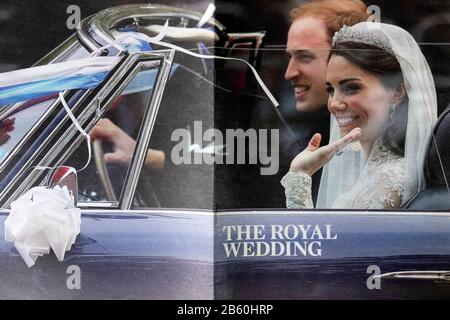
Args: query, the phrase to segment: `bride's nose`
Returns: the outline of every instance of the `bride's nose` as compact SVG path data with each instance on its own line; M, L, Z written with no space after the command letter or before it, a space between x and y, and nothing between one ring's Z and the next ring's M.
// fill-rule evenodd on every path
M338 94L333 94L335 95L330 95L328 101L328 108L330 112L332 112L341 111L345 109L347 105L343 99L340 98Z

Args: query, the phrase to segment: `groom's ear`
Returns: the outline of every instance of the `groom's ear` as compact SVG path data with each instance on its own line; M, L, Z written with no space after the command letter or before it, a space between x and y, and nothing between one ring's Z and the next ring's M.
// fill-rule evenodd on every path
M405 87L403 82L401 82L394 88L393 93L393 95L394 103L397 104L401 103L405 98L406 96L406 92Z

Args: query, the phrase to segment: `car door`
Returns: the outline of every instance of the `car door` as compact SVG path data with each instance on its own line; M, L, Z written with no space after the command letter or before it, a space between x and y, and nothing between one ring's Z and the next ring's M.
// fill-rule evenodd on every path
M275 199L285 200L280 180L289 170L290 157L287 168L282 166L283 161L280 148L280 170L273 176L260 175L261 162L243 168L227 169L240 178L217 181L228 194L236 193L240 202L220 201L215 223L215 298L220 299L448 299L450 295L450 258L449 254L450 226L450 195L448 191L448 110L438 122L430 140L425 170L426 188L413 199L413 204L394 210L294 209L283 209L285 202L278 207ZM266 119L273 121L277 116L269 102L260 101L250 128L258 129L257 116L270 115ZM262 65L270 69L272 61L280 61L283 50L271 50L263 53ZM249 181L245 178L252 170L260 176ZM284 131L297 130L283 112L286 123L292 125ZM283 130L284 124L279 121L272 128ZM237 170L246 171L242 177ZM291 96L293 111L295 101ZM291 117L302 117L297 113Z
M94 144L93 155L85 168L89 153L85 147L83 138L56 102L37 122L2 169L1 204L3 209L32 186L46 184L46 171L33 170L34 166L46 166L71 165L78 170L78 206L82 208L81 233L61 264L51 255L40 258L36 265L28 270L11 243L1 241L2 285L1 298L58 299L132 298L139 299L176 299L180 298L213 299L213 229L214 216L212 212L213 190L213 166L176 167L171 160L171 150L175 141L171 138L173 130L182 129L191 134L188 153L195 154L209 151L197 146L192 119L202 120L205 125L211 125L214 115L212 99L214 99L213 64L197 59L186 59L182 54L174 56L174 50L146 50L130 54L110 46L101 54L118 55L123 58L103 83L93 90L70 90L65 96L68 104L83 129L89 132L98 121L107 119L137 143L129 155L131 160L124 164L104 164L104 154L112 151L113 146L106 141ZM128 21L133 31L139 17L160 23L166 19L182 27L198 22L202 14L167 6L132 5L106 10L83 21L78 32L37 64L46 64L86 55L110 43L121 30L127 32L124 21ZM150 149L162 152L167 161L161 170L146 163ZM0 215L1 232L8 212L4 209ZM222 33L224 28L213 19L212 26Z
M263 210L250 213L240 212L223 212L217 216L215 231L215 245L216 261L215 268L215 297L220 299L441 299L450 297L450 288L448 279L450 263L448 242L450 238L448 212L365 212L357 211L313 210L297 211Z
M190 297L200 299L212 299L213 281L212 214L194 211L180 215L179 211L137 211L131 209L140 171L144 164L151 132L166 83L169 77L174 54L173 50L125 54L120 62L98 89L66 94L68 103L81 126L88 131L102 118L110 116L135 139L136 145L129 163L122 167L105 166L117 193L116 199L111 199L99 181L100 168L93 156L85 171L80 169L88 158L82 135L76 129L60 105L52 106L54 112L33 115L36 122L21 144L12 152L3 169L2 207L6 207L22 193L35 185L46 184L46 171L33 170L33 166L53 166L67 163L78 169L79 189L78 206L82 208L81 232L71 250L60 264L52 254L41 258L36 265L28 269L15 249L14 244L1 240L0 250L2 269L0 297L6 299L22 298L29 299L173 299ZM9 211L2 210L0 217L0 232L4 233L4 223ZM12 156L16 156L22 161L20 167ZM16 113L17 119L22 114ZM61 55L67 54L64 49Z

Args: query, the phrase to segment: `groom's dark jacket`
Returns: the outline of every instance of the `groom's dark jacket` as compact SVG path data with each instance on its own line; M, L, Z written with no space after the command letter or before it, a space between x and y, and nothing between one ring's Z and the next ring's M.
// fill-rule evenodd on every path
M281 150L283 164L282 166L289 168L290 161L299 153L306 148L310 140L315 133L319 133L322 135L321 146L328 144L330 132L330 114L326 106L314 112L297 112L294 119L291 119L289 124L295 136L295 138L286 133L282 134L283 138L281 144ZM312 194L314 205L316 202L322 169L314 174L312 178Z

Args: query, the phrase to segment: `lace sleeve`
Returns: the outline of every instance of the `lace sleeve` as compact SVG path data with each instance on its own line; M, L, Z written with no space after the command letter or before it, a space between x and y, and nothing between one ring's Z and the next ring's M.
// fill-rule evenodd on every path
M405 173L402 166L399 164L396 166L391 166L382 170L366 182L363 193L356 197L355 208L379 209L386 209L399 208L406 199L404 199L404 188L406 181Z
M290 171L282 178L281 183L285 189L286 203L287 208L314 208L311 192L311 187L312 181L310 176L304 173Z

